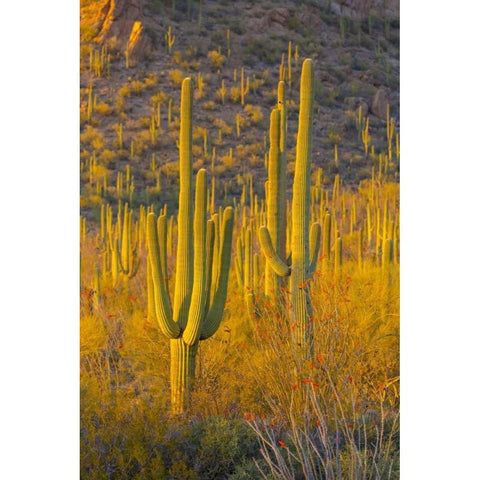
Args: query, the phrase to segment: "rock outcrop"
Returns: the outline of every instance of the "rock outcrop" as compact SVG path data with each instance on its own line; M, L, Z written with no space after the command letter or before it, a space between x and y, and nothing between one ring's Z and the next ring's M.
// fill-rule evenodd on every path
M145 33L144 26L144 16L143 12L144 4L144 0L106 0L99 10L99 14L101 17L101 27L94 41L102 44L107 42L124 51L128 50L129 63L132 67L139 61L143 59L151 53L152 47L152 39Z
M386 115L387 105L389 102L388 96L388 92L383 88L379 88L376 92L371 102L370 106L370 110L372 114L386 121Z
M341 15L345 15L354 18L363 18L370 14L386 18L399 18L399 0L320 0L320 4L325 7L329 6L334 13Z

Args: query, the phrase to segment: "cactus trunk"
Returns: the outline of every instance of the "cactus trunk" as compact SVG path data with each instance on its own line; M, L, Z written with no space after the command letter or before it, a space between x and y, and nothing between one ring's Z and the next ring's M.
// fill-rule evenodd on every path
M185 343L182 338L170 339L170 360L171 406L172 413L177 415L183 413L188 406L195 379L195 363L198 346L198 342L192 346Z

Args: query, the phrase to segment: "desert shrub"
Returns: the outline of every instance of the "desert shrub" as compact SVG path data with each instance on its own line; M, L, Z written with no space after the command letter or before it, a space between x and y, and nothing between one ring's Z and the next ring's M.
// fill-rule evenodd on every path
M104 164L107 164L115 160L117 156L117 153L109 149L104 149L97 158Z
M263 78L259 78L255 76L255 77L251 82L251 88L253 92L257 92L260 88L261 87L265 84L265 80Z
M232 127L227 124L226 121L220 118L214 118L213 121L213 125L221 131L223 135L228 135L232 133Z
M204 157L203 156L203 146L197 145L193 145L192 148L192 153L194 158Z
M94 194L86 194L84 195L83 195L80 201L80 207L83 208L96 208L100 206L103 202L103 198L101 196Z
M118 96L121 97L130 97L131 91L130 86L128 83L121 86L118 91Z
M341 140L341 136L339 132L338 132L336 128L330 126L328 127L327 136L327 140L329 145L332 146L340 144Z
M84 131L80 135L80 141L83 146L90 145L91 148L95 150L99 150L103 147L104 143L104 138L103 134L100 130L93 127L89 125L87 125Z
M112 108L106 103L104 102L100 102L96 104L95 109L96 112L103 116L108 116L112 114L113 112Z
M249 157L248 161L251 168L255 169L264 165L264 158L260 157L259 155L253 154Z
M138 80L133 80L130 85L130 89L132 93L138 96L139 95L142 93L145 87L145 86L142 81Z
M221 163L227 169L229 169L233 167L236 162L236 158L233 156L231 157L228 153L227 155L221 156L219 159ZM216 168L217 171L217 165L215 168Z
M338 57L341 64L346 65L350 65L352 61L352 56L350 52L341 52Z
M274 39L269 39L269 41L263 40L265 39L249 38L246 42L243 48L244 58L244 63L248 65L253 64L259 61L272 65L280 61L282 48L279 42Z
M263 113L260 106L252 105L249 104L244 107L244 111L248 118L251 123L255 125L259 124L263 119L264 118Z
M208 52L208 59L209 57L211 67L215 70L220 69L222 68L225 62L225 56L219 53L218 50L213 50Z
M235 86L232 86L230 89L230 98L234 103L238 103L240 100L241 95L240 88Z
M215 110L216 108L216 103L210 100L203 103L203 109L209 111Z
M148 73L144 81L144 85L146 89L152 89L157 86L159 81L159 77L157 73Z
M176 69L169 71L169 77L173 85L179 85L182 83L184 76L182 70Z
M182 52L179 50L175 50L172 55L173 59L174 62L180 65L181 64L183 60L182 57Z
M256 437L246 424L240 420L230 420L212 417L199 424L195 425L194 434L200 436L199 449L195 461L195 469L201 478L227 478L227 476L235 471L235 466L244 459L254 457L258 451L258 445Z
M243 35L245 32L246 31L244 25L241 23L236 19L231 19L230 24L229 22L229 27L232 32L238 35Z

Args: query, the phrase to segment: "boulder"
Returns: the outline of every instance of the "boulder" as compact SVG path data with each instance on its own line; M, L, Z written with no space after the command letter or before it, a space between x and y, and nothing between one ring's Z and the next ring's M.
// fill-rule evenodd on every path
M288 19L291 15L288 9L286 8L275 8L270 11L268 15L269 23L271 24L276 23L280 25L285 27L287 24Z
M386 120L386 113L387 105L389 102L388 96L388 92L383 88L379 88L372 99L370 105L370 112L374 115L381 119Z

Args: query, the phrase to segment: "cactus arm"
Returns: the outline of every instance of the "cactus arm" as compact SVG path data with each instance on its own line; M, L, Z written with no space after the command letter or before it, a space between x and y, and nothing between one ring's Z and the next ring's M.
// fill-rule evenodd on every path
M252 237L252 231L251 227L248 227L245 232L245 248L244 271L244 283L245 289L248 294L252 292L253 266L253 260Z
M119 268L119 264L118 243L118 239L115 233L115 237L110 241L112 242L111 249L111 269L112 281L113 285L115 285L117 281Z
M237 280L238 285L242 288L244 287L244 248L242 244L242 238L240 235L237 237L236 248L236 254L234 262L235 269Z
M163 333L170 339L178 338L181 333L180 327L173 320L172 313L166 293L166 285L161 275L160 256L160 252L154 212L147 215L147 237L149 256L149 260L151 268L155 303L155 310L157 321Z
M284 277L290 275L290 267L279 257L274 248L272 242L269 231L268 231L267 227L263 226L259 228L259 239L262 252L265 257L267 262L275 272L278 275Z
M201 330L201 326L204 316L207 290L206 285L206 215L207 208L206 181L206 169L200 169L197 174L196 185L194 223L194 267L193 288L188 316L188 321L185 330L183 334L183 338L186 344L192 346L198 341Z
M152 273L151 264L150 260L147 257L147 313L147 317L150 322L156 320L155 308L154 289L152 277Z
M238 255L237 255L234 260L235 270L238 286L242 288L244 287L244 283L243 281L244 275L243 270L240 263L240 259Z
M253 259L253 288L255 292L257 292L259 288L260 282L260 257L258 253L255 253Z
M279 193L280 197L278 205L279 205L279 230L280 234L279 238L280 246L280 254L283 258L286 254L286 180L287 128L287 118L285 90L285 85L283 81L280 81L278 85L278 100L277 104L280 112L280 127L279 150L279 168L278 172L279 184Z
M335 259L334 266L335 272L339 272L340 269L343 263L343 241L341 236L338 236L336 240L335 247Z
M215 289L218 279L219 249L219 245L218 241L220 234L220 220L219 213L215 213L211 218L213 222L214 226L214 236L215 240L213 248L212 266L212 270L210 284L210 293L209 304L213 303L213 298Z
M311 225L310 229L309 236L310 261L308 271L309 275L313 275L316 269L317 260L320 252L321 238L321 228L319 223L316 222Z
M173 318L179 325L181 329L185 328L187 322L193 283L193 213L192 190L193 183L192 162L192 87L190 78L185 78L182 83L181 100L180 143L180 185L178 219L178 234L176 267L175 290L173 306Z
M128 267L129 269L130 259L129 257L130 253L130 219L128 207L128 203L125 203L124 214L124 218L123 222L121 244L120 265L121 271L126 274L129 274Z
M210 292L211 286L213 266L214 243L215 241L215 226L212 220L207 220L206 246L206 287L207 289L205 303L205 308L209 307Z
M138 271L139 266L140 264L140 260L136 255L136 251L135 249L132 253L132 257L130 270L128 276L128 278L132 278L135 276Z
M166 214L163 214L158 217L157 224L157 231L159 244L160 262L160 273L162 277L165 287L165 293L168 303L171 309L171 300L168 287L168 280L167 257L167 218Z
M331 250L331 215L327 212L324 217L323 237L322 246L322 257L324 257L324 263L330 258Z
M220 260L220 271L216 289L213 297L213 301L207 314L202 330L200 338L202 340L206 339L213 335L217 330L221 320L225 304L227 294L228 280L230 265L232 239L233 225L233 208L227 207L224 212L222 226Z

